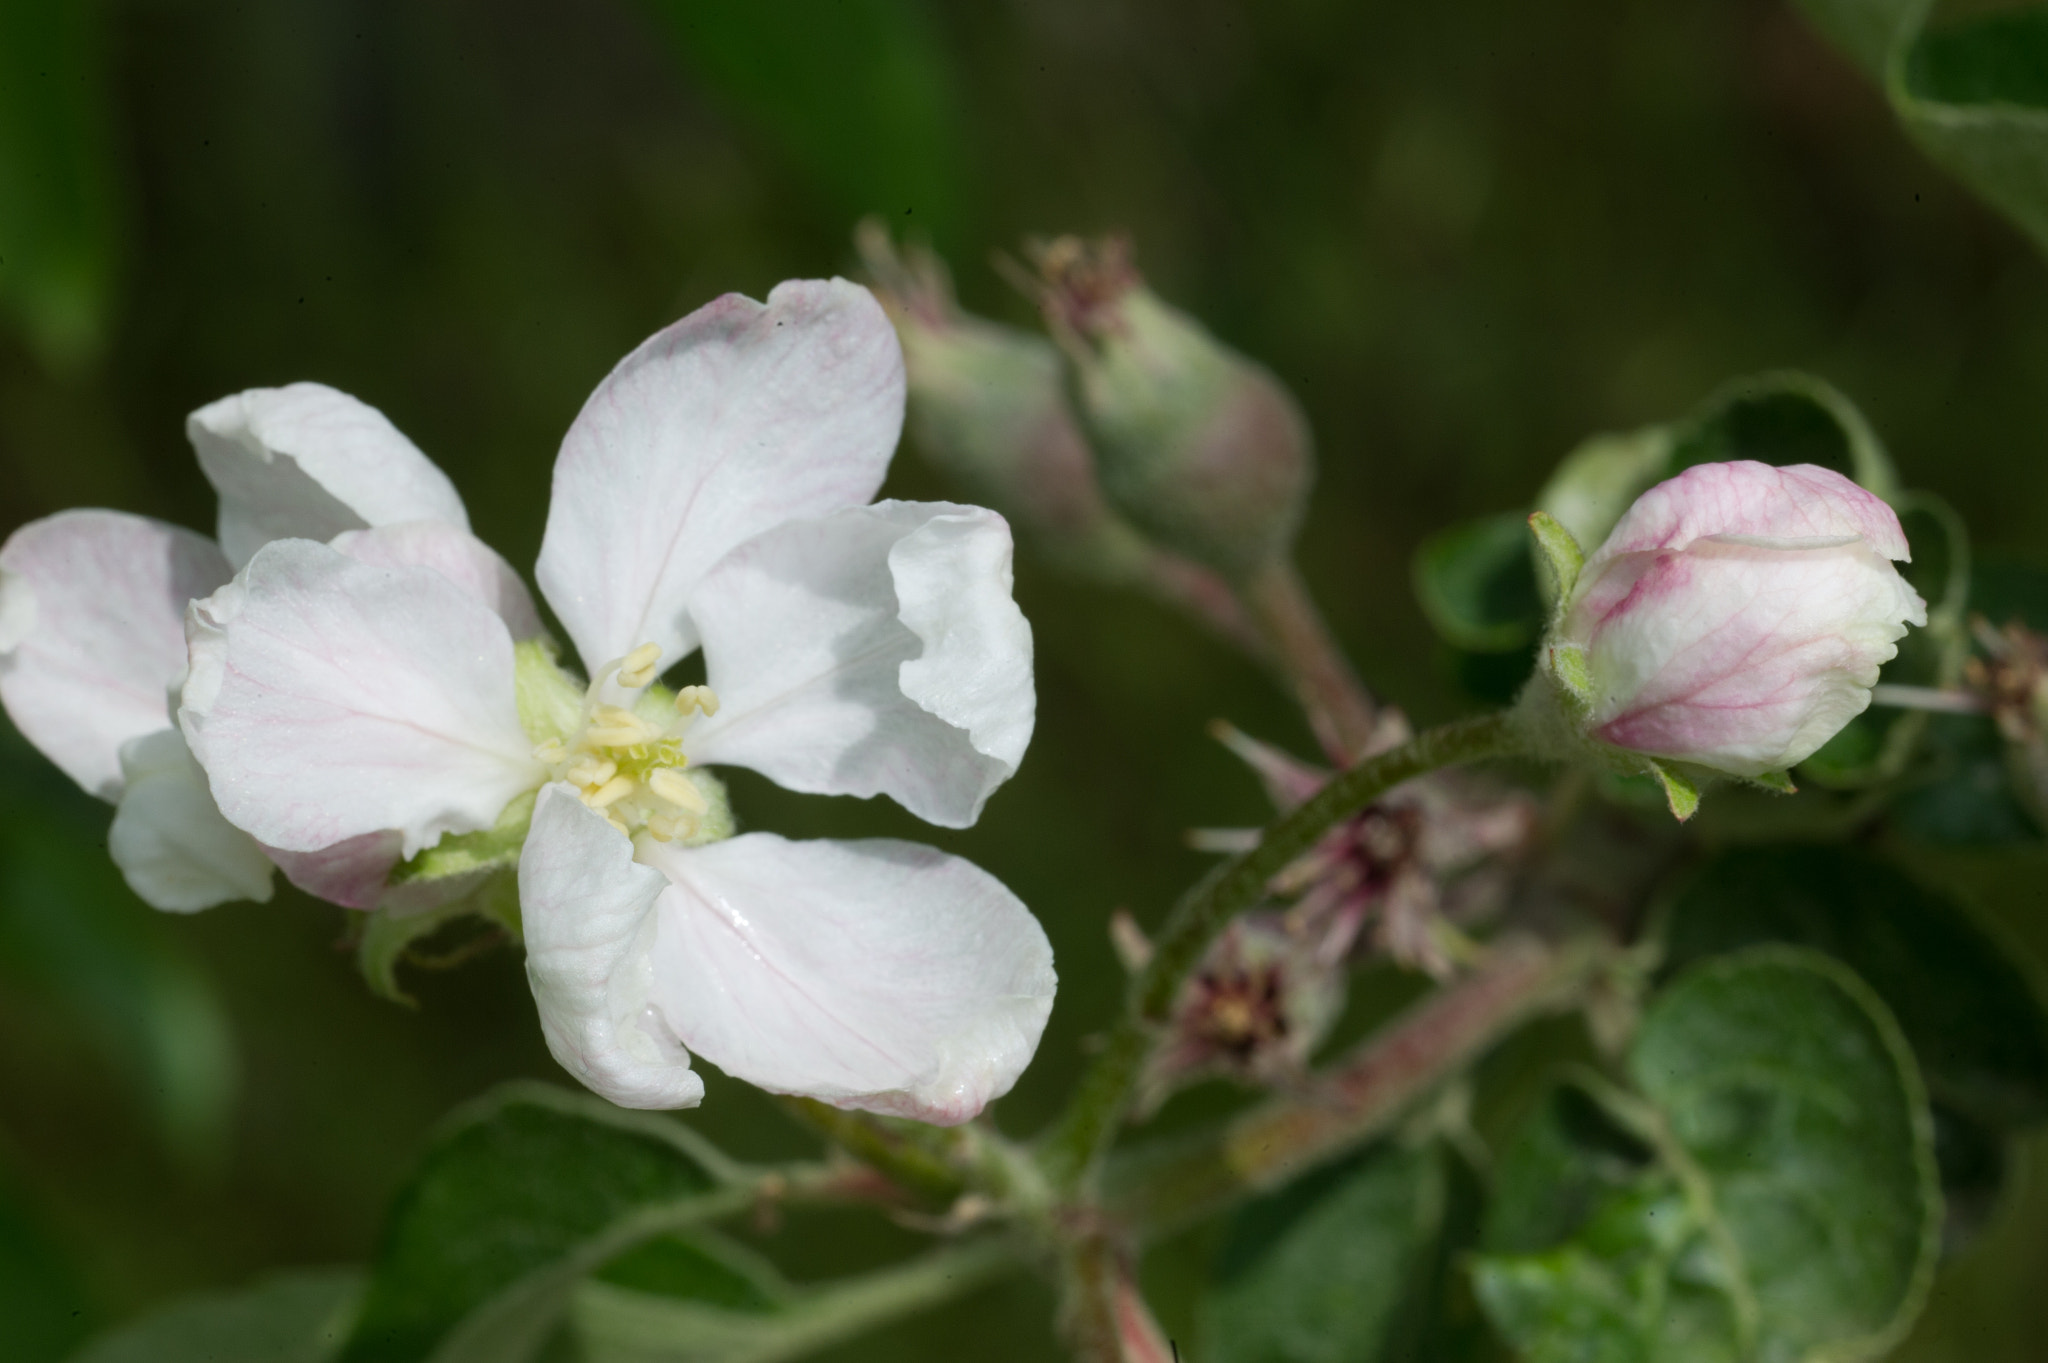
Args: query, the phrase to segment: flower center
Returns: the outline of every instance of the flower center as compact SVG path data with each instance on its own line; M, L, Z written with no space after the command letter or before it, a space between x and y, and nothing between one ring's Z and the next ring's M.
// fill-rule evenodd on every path
M534 757L547 768L550 779L570 783L584 803L629 836L643 830L659 841L703 842L729 836L732 822L721 784L705 773L689 771L681 740L698 715L715 715L720 701L707 686L687 686L672 696L655 682L660 649L648 642L599 669L585 689L579 714L560 736L546 738L535 747ZM642 693L631 709L599 700L606 682L615 676L621 686Z

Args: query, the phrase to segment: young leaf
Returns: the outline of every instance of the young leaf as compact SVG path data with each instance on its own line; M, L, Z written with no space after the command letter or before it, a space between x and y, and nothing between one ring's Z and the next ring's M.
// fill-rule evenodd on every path
M1474 1283L1482 1308L1514 1346L1529 1359L1871 1359L1883 1355L1917 1314L1932 1271L1941 1218L1928 1114L1910 1053L1881 1001L1849 972L1816 953L1766 947L1698 966L1652 1003L1631 1046L1626 1068L1642 1097L1605 1099L1637 1139L1602 1162L1548 1114L1503 1162L1504 1194L1523 1210L1505 1230L1497 1217L1490 1240L1502 1247L1475 1260Z
M1220 1363L1369 1363L1378 1357L1435 1241L1443 1214L1444 1177L1437 1151L1383 1148L1308 1175L1281 1191L1246 1207L1236 1218L1222 1252L1217 1282L1201 1309L1202 1357Z
M345 1335L364 1281L359 1269L340 1269L279 1275L239 1292L212 1293L185 1299L98 1339L72 1358L71 1363L215 1363L231 1359L243 1363L329 1363Z
M630 1114L600 1102L533 1085L515 1085L444 1130L391 1210L357 1325L340 1357L343 1363L411 1363L428 1358L513 1363L533 1356L555 1327L575 1282L639 1241L669 1228L647 1221L649 1208L681 1208L716 1191L727 1176L720 1160L668 1120ZM637 1237L619 1233L637 1223L647 1230Z

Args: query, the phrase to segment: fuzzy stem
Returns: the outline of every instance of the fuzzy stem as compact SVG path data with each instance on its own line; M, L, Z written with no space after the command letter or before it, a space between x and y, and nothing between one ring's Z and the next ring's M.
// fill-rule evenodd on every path
M803 1293L784 1311L759 1315L717 1311L686 1300L592 1283L580 1289L575 1306L575 1331L597 1355L679 1359L715 1357L741 1363L768 1363L797 1358L965 1294L1025 1265L1026 1249L1017 1238L997 1238L949 1246L913 1261Z
M1267 640L1273 662L1294 691L1320 743L1333 758L1347 765L1369 750L1375 734L1375 706L1334 639L1301 578L1291 564L1282 559L1268 564L1245 581L1239 592L1246 609Z
M1134 980L1126 1017L1116 1026L1084 1076L1064 1116L1040 1146L1040 1161L1055 1191L1072 1194L1094 1175L1120 1123L1161 1024L1167 1020L1186 977L1196 968L1214 937L1231 918L1265 898L1271 879L1313 845L1333 825L1409 779L1443 767L1520 751L1519 733L1509 712L1500 712L1441 726L1337 774L1321 791L1268 826L1257 847L1214 868L1180 900L1157 939L1151 959Z

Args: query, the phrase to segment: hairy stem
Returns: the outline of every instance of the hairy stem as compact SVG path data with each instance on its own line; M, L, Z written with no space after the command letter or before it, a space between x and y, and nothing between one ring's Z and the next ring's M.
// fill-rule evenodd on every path
M1510 714L1502 712L1441 726L1337 774L1319 793L1266 827L1258 846L1217 866L1180 900L1156 941L1152 957L1133 982L1127 1015L1110 1034L1082 1080L1064 1116L1040 1147L1040 1160L1055 1191L1071 1194L1094 1175L1119 1125L1160 1026L1167 1019L1186 977L1196 968L1214 937L1231 918L1265 898L1270 880L1305 851L1330 827L1401 783L1438 768L1519 751Z
M735 1313L676 1298L618 1288L599 1282L586 1284L578 1291L574 1312L575 1331L592 1353L650 1360L719 1358L736 1363L764 1363L800 1357L885 1324L931 1309L1023 1266L1027 1250L1017 1238L997 1238L946 1247L913 1261L805 1293L784 1310L770 1313Z
M941 1204L949 1202L967 1190L967 1182L960 1165L960 1139L956 1130L836 1108L813 1098L784 1098L784 1110L856 1158L878 1170L910 1194Z
M1335 641L1295 568L1283 559L1268 565L1244 583L1239 593L1246 609L1266 640L1272 661L1293 689L1320 743L1341 765L1354 761L1372 745L1376 717L1374 704Z
M1207 1131L1119 1156L1107 1171L1106 1211L1110 1219L1146 1239L1170 1233L1384 1133L1446 1078L1464 1068L1531 1017L1567 1003L1613 954L1605 939L1589 939L1552 947L1523 936L1498 942L1477 972L1416 1005L1298 1093L1280 1097Z

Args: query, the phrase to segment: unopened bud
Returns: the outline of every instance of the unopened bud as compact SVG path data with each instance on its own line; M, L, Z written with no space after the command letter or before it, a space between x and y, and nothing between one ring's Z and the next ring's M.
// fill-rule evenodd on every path
M929 251L912 245L899 252L882 226L872 218L861 225L856 240L878 297L895 323L904 353L909 395L908 422L913 440L928 460L956 482L967 496L1000 511L1024 529L1047 555L1064 566L1114 580L1136 577L1149 550L1139 534L1112 512L1097 484L1093 458L1066 404L1060 357L1052 345L1038 336L973 316L958 308L944 263Z
M1681 819L1697 804L1698 786L1684 766L1790 788L1785 769L1804 760L1869 705L1880 666L1893 657L1908 624L1926 624L1925 605L1892 564L1910 556L1897 516L1882 500L1834 471L1810 465L1783 467L1740 461L1695 466L1639 496L1596 552L1581 562L1577 545L1555 521L1539 513L1531 522L1563 590L1558 616L1543 649L1544 672L1524 714L1553 715L1578 737L1659 777Z
M1143 282L1120 239L1089 243L1067 236L1031 249L1040 275L1028 285L1067 358L1079 417L1097 456L1102 485L1114 507L1157 543L1240 582L1283 557L1294 539L1312 476L1311 440L1306 422L1290 395L1268 370L1216 341L1198 322L1161 301Z
M931 251L912 246L899 251L879 222L861 223L856 240L877 296L895 323L905 356L910 434L923 456L958 484L964 496L1004 513L1055 567L1108 583L1138 587L1178 607L1255 654L1264 647L1227 583L1210 570L1149 541L1110 506L1098 481L1096 460L1073 414L1059 352L1042 337L975 317L958 308L945 266Z

